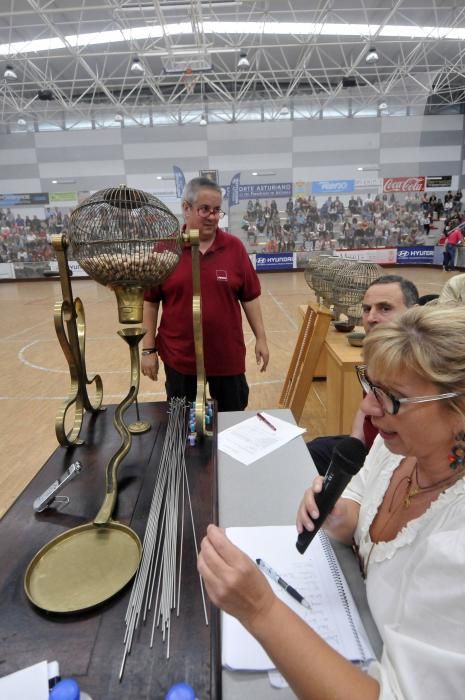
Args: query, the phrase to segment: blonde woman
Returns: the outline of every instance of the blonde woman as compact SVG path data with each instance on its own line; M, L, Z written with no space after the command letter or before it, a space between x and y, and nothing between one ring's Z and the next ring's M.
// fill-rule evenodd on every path
M349 544L355 540L365 575L369 605L384 643L383 657L364 673L341 657L276 597L253 562L229 542L221 530L211 525L203 542L198 566L214 603L237 617L265 648L299 698L359 700L422 700L426 697L454 700L462 696L465 673L465 482L464 478L465 440L465 307L414 307L395 320L377 327L368 335L364 349L366 366L359 368L359 379L367 393L362 406L379 433L360 472L355 476L323 526L331 536ZM313 519L319 515L313 494L321 489L322 477L317 477L305 494L297 514L297 530L313 530Z

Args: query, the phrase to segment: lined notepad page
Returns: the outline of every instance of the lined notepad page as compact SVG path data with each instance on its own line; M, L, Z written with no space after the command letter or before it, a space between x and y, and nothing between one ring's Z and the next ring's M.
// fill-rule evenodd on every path
M375 657L349 589L327 537L321 530L303 555L299 554L295 546L297 534L295 526L269 526L263 527L228 528L226 532L229 538L253 559L262 558L288 583L298 590L311 604L312 609L308 610L291 598L282 588L272 581L269 582L275 593L337 651L352 662L366 662ZM233 670L266 671L274 668L274 664L260 645L237 620L226 613L222 613L222 661L224 666Z

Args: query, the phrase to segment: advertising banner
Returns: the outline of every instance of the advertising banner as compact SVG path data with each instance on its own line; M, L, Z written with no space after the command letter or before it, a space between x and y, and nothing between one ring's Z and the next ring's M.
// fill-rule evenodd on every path
M15 278L15 274L14 265L11 263L0 263L0 279L13 279Z
M239 189L239 200L252 199L281 198L292 196L292 185L291 181L286 183L253 184L241 185Z
M312 182L312 194L342 194L354 192L355 186L355 182L352 178L351 180L321 180Z
M229 207L237 205L239 202L240 178L240 172L232 176L231 182L229 188L229 195L228 199L229 203Z
M450 189L452 185L452 175L446 176L428 176L426 179L426 189L439 189L443 188L446 189Z
M199 176L201 177L205 177L209 179L216 184L218 184L218 170L199 170Z
M336 249L333 254L340 257L351 259L367 261L384 265L391 265L397 263L397 248L394 247L390 248L381 248L346 250L348 249Z
M295 199L304 198L305 198L306 194L306 183L303 181L298 181L294 183L294 188L293 190Z
M432 264L434 259L434 246L410 246L408 247L399 247L397 250L397 264Z
M68 261L68 266L71 272L73 277L88 277L87 272L75 261ZM57 261L51 260L49 263L50 270L54 272L59 272L58 263Z
M77 203L78 199L78 194L75 192L57 192L53 193L49 193L49 204L73 204Z
M436 245L434 248L433 260L433 264L442 266L443 264L445 247L443 246Z
M402 193L423 192L425 189L425 183L426 179L425 176L416 176L412 177L401 177L383 178L383 191L386 193Z
M180 167L173 165L173 171L175 180L176 190L176 194L177 198L181 198L185 187L185 177L183 172Z
M255 257L256 257L255 265L257 272L268 270L283 270L285 269L290 270L294 268L294 253L257 253Z
M363 190L365 189L378 190L382 183L380 178L376 176L369 176L365 177L355 178L355 190Z
M239 187L239 200L258 199L289 198L292 194L293 190L292 183L271 183L262 185L252 184L241 184ZM229 199L230 185L224 186L224 197Z
M39 205L49 205L49 197L48 193L17 193L15 194L0 194L0 207Z

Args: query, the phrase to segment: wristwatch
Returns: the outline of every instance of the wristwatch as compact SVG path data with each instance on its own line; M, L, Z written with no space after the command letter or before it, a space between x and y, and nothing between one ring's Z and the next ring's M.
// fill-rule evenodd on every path
M145 348L141 350L141 355L144 356L157 353L157 349L155 348Z

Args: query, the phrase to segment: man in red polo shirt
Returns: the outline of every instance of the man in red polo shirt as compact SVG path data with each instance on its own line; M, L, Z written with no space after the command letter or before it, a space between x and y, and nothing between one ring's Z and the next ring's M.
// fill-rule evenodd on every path
M446 271L453 271L455 268L455 259L457 247L461 246L463 242L463 235L461 227L455 228L448 234L445 247L444 261L444 267Z
M269 360L269 354L259 300L261 290L259 280L243 244L239 238L220 229L217 224L224 214L221 209L222 197L221 188L207 178L195 178L188 183L183 194L182 205L186 230L199 229L199 240L203 338L205 370L211 397L217 400L219 411L243 410L247 406L249 389L245 376L245 359L246 353L242 325L241 306L255 337L255 356L261 371L265 371ZM142 373L154 380L158 378L159 355L165 367L167 399L184 396L192 402L196 395L196 370L193 328L192 301L193 292L191 250L185 247L178 265L164 283L145 292L143 324L147 330L142 351ZM162 307L161 321L157 331L158 314L160 302Z

